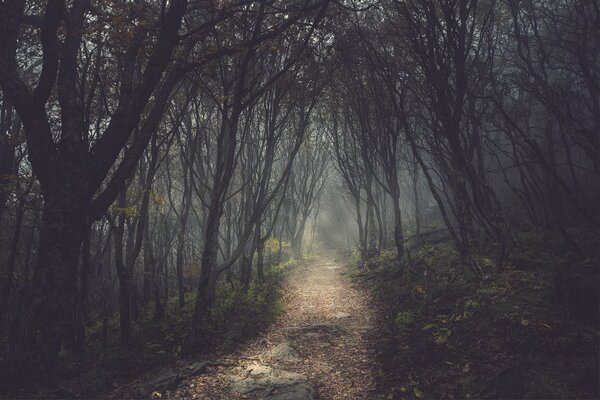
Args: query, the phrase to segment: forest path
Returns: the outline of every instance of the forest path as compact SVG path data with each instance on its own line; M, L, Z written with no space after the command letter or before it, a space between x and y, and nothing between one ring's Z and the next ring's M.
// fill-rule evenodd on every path
M368 293L353 286L340 264L323 260L296 266L288 275L284 284L284 313L264 333L221 360L223 365L210 368L205 373L183 381L174 391L167 393L168 397L210 399L276 399L280 400L339 399L366 399L375 398L375 374L377 370L377 362L372 342L377 316Z

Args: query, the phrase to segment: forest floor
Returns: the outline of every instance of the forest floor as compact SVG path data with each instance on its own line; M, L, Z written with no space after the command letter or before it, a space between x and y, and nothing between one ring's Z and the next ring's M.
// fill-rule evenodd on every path
M519 240L502 270L496 269L490 249L480 248L475 256L484 274L479 280L469 269L461 267L458 256L446 234L430 235L420 248L412 249L410 261L399 264L393 250L383 251L380 256L365 263L350 262L349 272L355 282L376 296L375 304L380 304L380 330L374 340L382 371L377 380L380 398L413 400L426 399L599 399L600 355L598 249L598 234L574 228L571 232L587 255L576 260L557 237L529 232L519 234Z
M503 271L496 271L486 252L476 256L483 269L484 276L477 280L467 271L460 268L451 244L443 236L413 251L409 265L397 263L394 251L384 251L380 256L361 264L351 257L343 263L326 259L289 263L278 275L277 283L252 290L244 297L225 297L229 312L218 314L227 322L203 350L185 356L153 360L131 353L120 362L109 359L105 368L90 369L73 380L33 396L31 389L20 398L174 398L219 400L254 399L284 400L375 399L417 400L424 399L510 399L599 398L598 378L599 374L600 334L598 327L598 253L576 263L560 255L560 248L545 238L523 237ZM167 332L176 332L188 324L169 322ZM597 237L584 241L580 242L597 250ZM143 364L146 372L133 368L127 360ZM556 281L561 282L561 295L557 295Z
M328 399L376 399L376 375L379 370L372 337L377 333L378 315L368 290L354 287L341 264L321 260L300 264L289 272L283 285L284 313L260 335L231 353L220 355L209 362L192 364L182 368L193 372L171 384L155 388L150 395L155 398L239 399ZM117 390L111 394L115 398L131 397L141 393L134 384ZM173 372L166 371L165 379L155 376L150 379L160 386L161 382L172 382ZM138 380L145 381L142 392L148 393L148 377Z

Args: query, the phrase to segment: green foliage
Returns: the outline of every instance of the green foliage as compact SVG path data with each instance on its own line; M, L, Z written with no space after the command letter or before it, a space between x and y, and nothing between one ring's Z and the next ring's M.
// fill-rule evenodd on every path
M277 237L270 236L266 241L264 245L264 249L265 263L268 265L273 265L281 261L287 260L291 258L291 243L286 241L281 241ZM278 260L279 250L280 245L281 247L281 260Z
M493 286L489 286L489 287L478 288L475 293L485 296L492 296L502 292L502 289L498 287Z
M291 248L291 244L292 243L283 241L280 244L280 240L272 236L271 236L266 240L264 249L266 254L275 254L279 251L279 247L281 244L282 250L288 250Z
M351 253L348 259L348 263L352 266L357 267L362 261L361 254L360 256L360 252L357 248L353 248L355 249L352 249Z
M270 282L253 282L247 292L239 290L230 290L228 285L224 283L219 286L219 292L215 306L211 310L211 320L220 331L230 340L235 339L235 335L231 335L232 332L245 335L254 333L263 328L269 323L282 311L283 307L280 298L279 290Z
M412 328L414 324L414 319L411 313L407 311L402 311L396 315L395 320L394 318L395 325L398 329L400 334L404 334Z
M400 268L394 266L391 251L385 251L366 268L355 270L354 279L374 292L388 312L393 334L380 341L378 350L387 371L384 382L395 382L394 398L418 397L410 391L418 385L421 395L433 398L489 398L487 392L498 386L511 385L513 378L526 383L520 390L518 398L563 398L568 397L597 398L598 355L600 351L599 336L580 324L567 308L557 303L554 288L554 268L562 263L554 248L544 251L548 246L541 237L530 234L510 258L504 271L498 272L494 263L495 255L488 249L475 249L476 258L484 271L484 279L478 280L470 273L468 267L460 265L458 256L449 240L411 249L410 265L407 257ZM557 362L557 356L569 362Z
M134 206L130 206L128 207L113 207L112 210L116 215L122 215L128 218L132 218L138 216L139 214L137 208Z
M196 297L196 293L185 293L185 305L182 309L179 305L178 295L172 297L166 302L163 319L159 321L155 321L153 307L148 307L142 320L137 323L135 327L140 339L144 341L149 351L153 351L162 354L178 357L185 342L188 336L195 305Z
M465 302L464 307L464 311L467 312L476 310L480 308L480 304L474 300L470 299L467 299Z
M396 250L383 250L380 254L376 259L376 263L381 266L395 264L397 260L397 257Z
M271 279L280 279L282 278L284 273L286 273L289 269L298 265L298 261L293 259L281 263L274 266L270 268L269 274L271 275Z
M434 340L435 343L439 345L441 344L445 344L452 332L450 329L446 328L440 328L433 334Z
M268 273L265 282L253 282L247 292L233 288L226 282L222 281L218 283L215 304L211 309L208 323L201 328L202 336L206 338L206 348L224 347L229 346L265 328L283 309L280 286L286 272L292 266L297 264L294 260L273 267ZM152 357L179 358L184 348L190 331L196 299L196 292L185 293L185 306L180 308L178 296L171 296L164 306L164 314L158 321L155 317L155 309L153 304L148 305L134 324L132 331L134 343L132 347L141 359ZM119 314L110 317L108 324L109 347L108 353L120 354L119 345ZM90 353L101 354L100 344L103 326L101 321L97 321L88 331Z

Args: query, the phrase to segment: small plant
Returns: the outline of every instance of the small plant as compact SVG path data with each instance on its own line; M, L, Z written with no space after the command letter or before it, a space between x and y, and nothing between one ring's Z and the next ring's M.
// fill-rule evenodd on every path
M447 339L451 335L452 331L449 329L445 328L439 328L433 335L435 344L442 344L446 343Z
M476 290L476 293L481 295L488 296L492 296L501 292L501 289L497 287L493 286L485 288L480 288Z
M480 308L480 304L474 300L470 299L467 299L464 305L464 311L467 312L471 312Z
M474 311L480 308L480 304L476 301L472 299L467 299L464 304L464 310L462 314L460 314L456 315L451 318L453 321L458 321L465 320L471 317L472 316Z
M401 334L404 334L411 329L414 323L414 319L412 315L408 312L404 311L397 314L395 320L396 327L397 327Z

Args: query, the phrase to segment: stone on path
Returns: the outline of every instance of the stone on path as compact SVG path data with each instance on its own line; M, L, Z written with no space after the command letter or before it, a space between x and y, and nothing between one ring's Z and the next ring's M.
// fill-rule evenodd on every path
M174 389L183 380L184 376L176 370L164 368L152 379L134 388L134 390L138 396L145 397L154 391L161 392L167 390Z
M248 369L249 374L247 375L253 378L259 378L271 375L273 374L273 368L265 365L258 364L254 366L253 366Z
M229 378L231 382L230 391L250 398L280 400L318 400L317 391L304 374L274 369L263 365L258 364L249 367L239 375L230 375Z
M283 342L270 350L268 354L268 357L275 361L283 363L298 363L302 361L298 352L287 342Z

